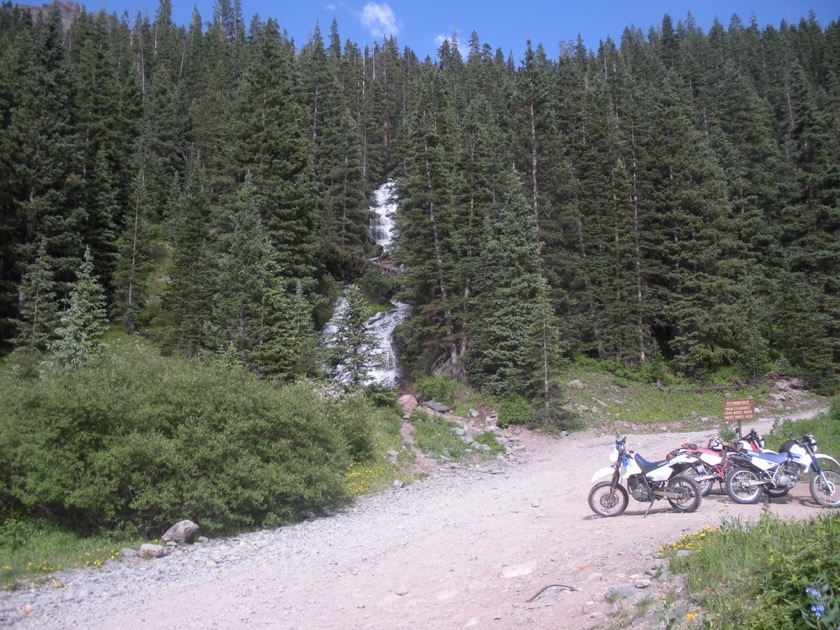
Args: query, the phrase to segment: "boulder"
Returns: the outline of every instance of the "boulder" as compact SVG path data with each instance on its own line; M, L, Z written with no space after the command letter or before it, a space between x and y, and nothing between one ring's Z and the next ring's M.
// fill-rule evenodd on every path
M418 402L416 398L409 394L405 394L398 398L397 402L401 409L406 413L410 413L418 406Z
M452 407L445 404L434 401L426 401L422 403L423 406L436 412L441 414L446 413L452 410Z
M180 544L190 542L199 530L199 526L196 524L188 520L184 520L172 526L161 538L162 541L167 542L174 542Z

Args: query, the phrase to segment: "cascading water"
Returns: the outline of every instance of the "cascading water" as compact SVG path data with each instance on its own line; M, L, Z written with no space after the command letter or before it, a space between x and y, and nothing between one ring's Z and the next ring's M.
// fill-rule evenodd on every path
M395 384L399 376L399 360L393 337L394 330L406 319L409 309L407 304L394 302L391 309L379 313L371 319L368 325L370 330L378 340L378 352L381 358L380 363L371 370L370 375L373 382L390 386ZM388 181L380 186L374 193L374 205L370 207L372 214L371 229L377 244L386 255L389 251L394 238L394 216L398 205L395 197L396 185L394 181Z
M370 207L372 214L370 228L377 244L384 253L388 253L392 244L394 229L394 214L397 208L397 203L395 199L396 184L392 181L388 181L377 189L374 193L375 205Z
M373 352L378 358L376 364L371 366L367 375L366 382L394 386L399 378L400 369L398 354L394 343L393 334L395 330L408 316L409 305L394 301L389 309L378 313L367 322L367 329L376 340L376 347ZM378 188L374 194L374 205L370 206L371 216L370 230L377 244L385 255L389 252L394 236L394 214L397 208L395 197L396 185L390 180ZM324 333L326 338L335 333L336 329L335 321L341 316L347 305L347 299L343 297L336 302L333 318L325 325ZM381 263L381 256L370 260L373 263Z

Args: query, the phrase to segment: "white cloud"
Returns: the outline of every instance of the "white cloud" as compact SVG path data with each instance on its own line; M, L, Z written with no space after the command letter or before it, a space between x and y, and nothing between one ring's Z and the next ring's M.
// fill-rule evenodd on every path
M382 37L395 36L399 34L399 27L396 16L388 4L384 3L369 2L364 7L362 11L361 18L362 25L367 29L374 38Z
M466 59L469 53L469 45L460 40L457 31L456 31L448 35L439 34L434 39L437 48L438 50L444 41L449 41L450 46L454 43L456 44L462 58Z

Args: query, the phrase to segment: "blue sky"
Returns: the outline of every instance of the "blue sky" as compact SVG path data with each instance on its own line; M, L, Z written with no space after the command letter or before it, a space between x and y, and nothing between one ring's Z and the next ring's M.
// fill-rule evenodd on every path
M556 58L562 41L575 41L579 34L588 48L597 49L599 42L609 37L618 42L625 27L634 26L647 33L649 28L660 24L664 13L670 15L675 24L691 13L700 28L706 33L716 17L727 28L734 13L747 25L754 15L759 26L779 26L782 20L797 24L812 9L823 27L840 17L840 2L836 0L692 0L548 0L539 2L476 0L240 0L247 24L256 12L264 20L273 16L299 47L307 41L317 21L326 40L333 18L337 21L342 43L350 40L363 47L390 35L396 36L400 48L410 47L421 59L427 55L434 57L442 39L456 35L461 44L466 44L472 31L477 32L481 41L512 55L515 61L521 60L527 39L534 45L542 43L549 57ZM88 11L104 10L121 16L127 10L131 18L139 12L153 18L158 6L157 0L86 0ZM172 0L174 22L188 26L195 6L206 23L212 18L215 0Z

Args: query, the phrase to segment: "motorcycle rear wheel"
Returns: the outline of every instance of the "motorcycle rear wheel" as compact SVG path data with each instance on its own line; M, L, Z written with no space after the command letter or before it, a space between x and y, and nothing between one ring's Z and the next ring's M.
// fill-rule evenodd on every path
M689 478L696 483L702 496L704 497L710 494L714 485L715 479L709 478L701 481L697 479L701 475L695 468L691 467L680 473L680 475ZM702 476L709 476L707 474Z
M593 486L589 494L588 501L589 505L593 512L600 516L607 517L617 516L623 513L627 507L629 502L629 496L627 491L621 484L612 489L612 482L608 481L603 481Z
M677 498L668 498L668 501L674 509L683 512L694 512L700 506L702 498L701 491L697 483L692 479L681 474L676 476L669 480L667 485L670 490L677 492L681 495Z
M835 508L840 507L840 473L835 470L823 470L823 475L814 475L810 482L810 492L815 501L824 507Z
M757 502L762 493L763 489L763 485L751 485L759 481L759 477L754 471L744 468L735 469L727 475L725 484L727 493L734 502L741 504L753 504Z

